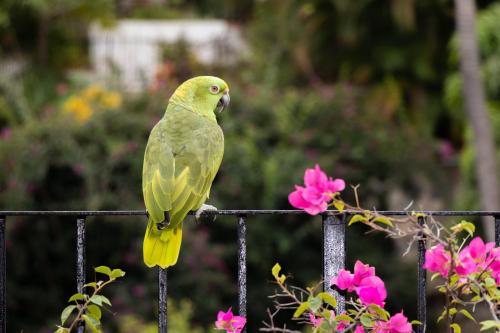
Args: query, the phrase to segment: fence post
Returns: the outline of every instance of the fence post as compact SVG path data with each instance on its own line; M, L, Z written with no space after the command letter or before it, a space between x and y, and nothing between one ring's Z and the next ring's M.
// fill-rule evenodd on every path
M238 278L238 287L239 309L239 315L246 317L247 313L247 277L246 254L246 218L243 214L238 217ZM246 328L242 331L245 333L246 332Z
M418 296L417 301L417 320L423 324L416 326L416 333L425 333L426 329L427 312L426 299L426 272L423 267L425 259L426 243L425 239L420 239L422 240L418 240L418 255L417 284L417 292ZM422 227L425 223L425 217L418 217L418 224ZM418 235L422 238L422 232Z
M326 214L322 215L323 223L323 254L324 285L323 289L333 295L337 301L336 313L341 313L345 311L345 296L333 289L331 287L330 283L332 278L337 275L339 271L345 267L346 246L345 245L346 240L345 225L346 216L342 215L340 219L335 216Z
M159 306L159 314L158 323L159 333L167 333L167 269L159 268L159 300L158 298Z
M84 290L85 278L85 217L77 217L77 243L76 274L77 292L82 294ZM85 330L85 325L84 321L79 321L77 328L77 333L83 333Z

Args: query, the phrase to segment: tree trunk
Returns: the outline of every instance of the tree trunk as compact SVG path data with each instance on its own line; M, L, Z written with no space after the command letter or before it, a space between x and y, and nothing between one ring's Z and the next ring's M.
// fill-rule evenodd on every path
M472 125L475 154L475 168L481 206L483 210L496 210L500 201L496 163L496 151L485 100L485 95L480 75L479 53L475 29L475 15L476 9L474 0L455 0L455 16L459 42L460 69L462 74L465 111ZM491 217L483 221L486 236L489 241L494 240L494 224Z

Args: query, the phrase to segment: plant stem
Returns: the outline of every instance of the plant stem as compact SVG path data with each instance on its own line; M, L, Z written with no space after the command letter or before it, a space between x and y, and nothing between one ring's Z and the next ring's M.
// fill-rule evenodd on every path
M92 297L96 295L107 285L115 280L115 279L110 278L109 280L103 283L96 288L94 286L94 291L90 297L86 300L84 304L80 306L77 302L77 304L79 311L76 317L71 324L68 329L68 333L72 332L71 331L78 322L81 321L81 318L85 310L88 306Z

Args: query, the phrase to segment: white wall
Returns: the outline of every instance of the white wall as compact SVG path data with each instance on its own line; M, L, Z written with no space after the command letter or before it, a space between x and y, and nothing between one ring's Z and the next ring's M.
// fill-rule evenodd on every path
M131 90L139 90L144 83L149 84L153 78L161 59L161 44L174 43L181 39L185 40L191 47L193 53L201 63L210 64L225 63L235 61L246 52L247 48L239 29L222 20L120 20L114 28L107 29L97 24L92 25L89 32L90 42L90 58L94 70L100 78L104 79L109 76L112 71L112 66L116 66L121 74L122 83Z

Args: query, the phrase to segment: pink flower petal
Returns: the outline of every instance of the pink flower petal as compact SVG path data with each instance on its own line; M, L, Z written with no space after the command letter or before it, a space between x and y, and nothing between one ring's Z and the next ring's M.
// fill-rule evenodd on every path
M361 262L361 261L357 260L355 264L354 271L354 275L353 282L356 286L360 284L363 279L371 276L375 276L375 268Z
M341 269L338 274L337 277L335 277L331 280L332 284L337 286L340 290L346 290L346 289L351 292L353 291L355 286L354 287L353 280L354 276L348 271L344 269Z

